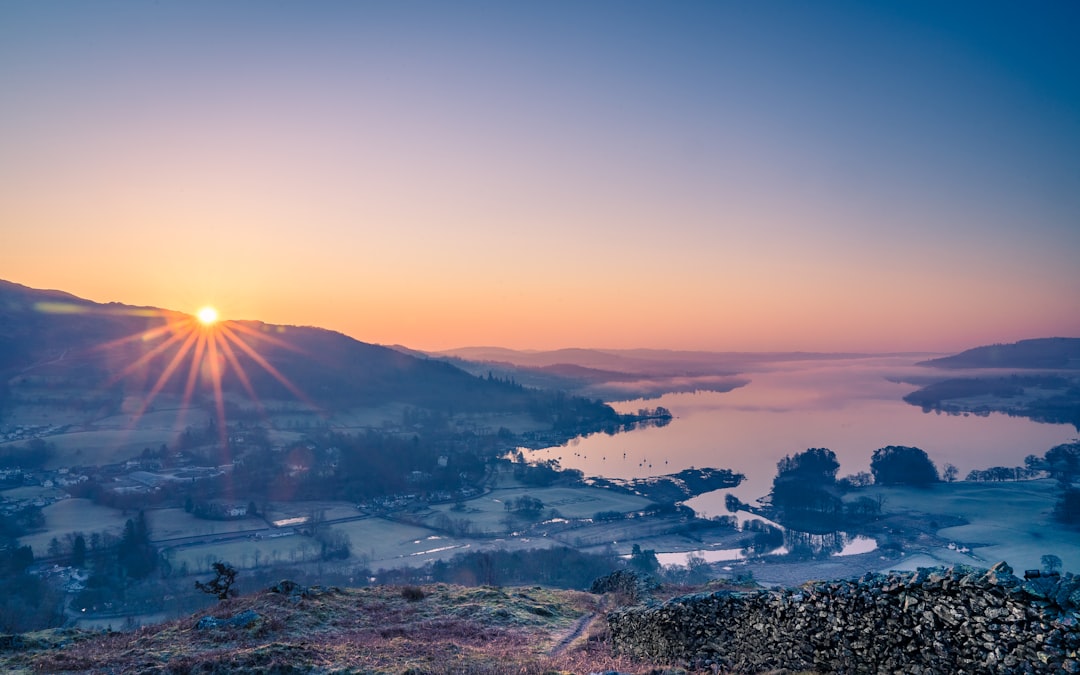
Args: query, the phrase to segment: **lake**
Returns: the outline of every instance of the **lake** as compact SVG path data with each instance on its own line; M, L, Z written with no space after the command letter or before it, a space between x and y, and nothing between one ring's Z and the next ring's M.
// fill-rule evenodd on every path
M668 426L644 428L611 436L602 434L580 437L563 446L533 451L529 458L539 460L558 458L563 467L580 469L588 476L639 478L672 473L693 466L727 468L746 474L746 481L736 489L703 495L688 502L698 513L706 516L725 514L723 495L730 491L744 501L752 501L769 493L779 459L815 446L833 449L841 464L839 476L868 470L873 450L889 445L915 446L925 450L941 471L947 462L956 465L961 479L972 469L1022 465L1025 455L1041 453L1078 435L1071 425L1045 424L995 413L987 417L925 413L901 399L918 387L894 381L903 377L938 375L945 373L914 365L914 357L882 357L795 361L764 364L745 374L751 383L727 393L706 392L669 394L656 399L612 403L621 413L659 405L670 409L675 417Z

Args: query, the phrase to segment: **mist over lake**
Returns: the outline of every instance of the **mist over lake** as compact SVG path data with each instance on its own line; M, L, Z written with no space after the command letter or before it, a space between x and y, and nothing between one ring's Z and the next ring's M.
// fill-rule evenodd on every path
M1039 454L1078 435L1074 427L1064 424L1045 424L997 413L986 416L927 413L901 400L917 386L897 381L929 375L928 368L913 365L920 358L904 356L773 362L746 373L751 383L726 393L707 392L668 394L656 399L611 403L619 412L660 405L669 409L676 418L667 426L643 428L615 435L595 434L575 439L566 445L536 451L529 456L537 460L557 458L564 467L582 470L588 476L639 478L672 473L691 466L728 468L746 475L746 481L732 492L746 502L768 494L779 458L814 447L830 447L841 461L840 476L868 470L873 450L889 445L905 445L923 448L941 471L947 462L956 466L962 479L971 469L1021 465L1028 454ZM688 503L702 515L725 514L723 499L728 490L699 496Z

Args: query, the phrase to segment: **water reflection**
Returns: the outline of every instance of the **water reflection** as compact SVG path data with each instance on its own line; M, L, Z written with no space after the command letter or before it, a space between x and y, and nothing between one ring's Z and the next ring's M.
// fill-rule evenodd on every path
M818 559L834 556L843 556L869 552L876 549L877 543L874 539L859 535L851 535L847 533L838 531L819 534L815 533L786 530L784 534L784 547L789 555L799 558Z
M816 534L789 530L781 533L780 540L783 545L757 550L752 546L740 548L702 549L686 552L656 553L657 560L662 565L687 566L691 558L699 558L709 563L743 560L751 557L787 555L810 559L855 555L872 552L877 549L877 543L873 538L841 532Z
M1027 454L1039 454L1076 436L1069 425L1046 424L1000 415L961 417L925 413L901 400L918 386L901 382L927 378L928 370L913 365L921 356L796 361L758 364L748 373L749 385L725 393L707 392L670 394L648 402L639 400L613 404L621 413L661 404L676 416L671 424L609 436L601 434L573 440L572 452L563 446L533 452L531 459L562 458L563 467L581 469L586 475L619 478L644 478L701 465L728 468L748 476L734 494L749 503L768 493L780 457L812 447L828 447L835 452L841 464L840 475L868 470L872 451L890 444L923 447L940 468L947 462L956 465L962 476L975 467L1020 465ZM688 504L702 515L726 515L723 491L694 498Z

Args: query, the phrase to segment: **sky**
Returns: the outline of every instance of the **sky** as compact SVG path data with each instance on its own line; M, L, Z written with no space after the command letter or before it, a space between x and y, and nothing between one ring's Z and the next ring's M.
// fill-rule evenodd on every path
M536 350L569 347L731 350L948 351L1033 337L1080 336L1080 6L1073 2L470 2L49 2L9 0L0 4L0 278L34 287L65 290L81 297L192 312L211 303L227 318L327 327L364 341L434 350L478 344Z

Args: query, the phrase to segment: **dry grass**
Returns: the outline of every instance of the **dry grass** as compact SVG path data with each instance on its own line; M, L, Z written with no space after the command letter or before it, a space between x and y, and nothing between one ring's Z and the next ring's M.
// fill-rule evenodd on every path
M221 603L208 612L127 633L96 634L64 633L57 646L39 642L38 648L0 652L0 670L29 672L128 673L264 673L268 672L463 673L583 673L612 670L628 673L651 672L654 666L612 656L606 637L606 621L598 620L566 649L552 657L553 648L586 616L602 611L599 597L584 593L534 588L495 589L438 585L422 587L424 598L409 600L398 586L361 589L329 589L305 598L262 592ZM198 620L206 615L226 619L246 610L257 611L259 618L246 627L197 628Z

